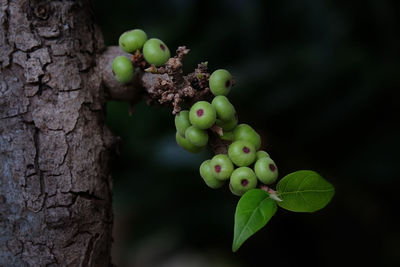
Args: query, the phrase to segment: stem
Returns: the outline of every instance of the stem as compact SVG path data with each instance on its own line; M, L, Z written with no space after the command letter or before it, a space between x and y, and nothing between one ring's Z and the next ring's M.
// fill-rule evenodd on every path
M279 202L283 201L283 200L279 198L276 191L269 187L265 185L261 185L260 188L260 189L265 191L269 193L270 194L270 198L274 200Z

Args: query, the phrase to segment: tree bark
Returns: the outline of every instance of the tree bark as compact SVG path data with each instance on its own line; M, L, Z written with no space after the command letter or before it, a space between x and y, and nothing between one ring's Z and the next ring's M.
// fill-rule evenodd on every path
M0 210L0 266L108 266L112 263L110 255L112 222L111 200L112 196L112 182L108 171L109 152L115 141L104 123L105 117L104 107L105 99L101 76L96 72L96 60L104 49L103 38L95 23L89 0L72 1L0 0Z

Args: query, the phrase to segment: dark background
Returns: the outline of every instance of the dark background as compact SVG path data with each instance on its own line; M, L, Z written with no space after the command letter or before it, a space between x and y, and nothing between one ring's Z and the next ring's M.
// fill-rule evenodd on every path
M192 51L185 59L185 71L190 72L200 61L208 61L210 71L224 67L233 74L237 82L229 96L238 112L240 122L250 124L262 135L265 148L278 165L280 177L300 169L310 169L318 172L336 186L336 194L331 204L314 214L297 214L279 210L266 227L245 243L238 253L231 253L234 209L238 199L230 194L229 189L212 190L205 186L198 173L198 167L202 161L213 156L209 151L194 156L176 146L173 117L170 109L153 106L148 108L142 101L134 107L134 116L128 117L128 103L108 102L108 124L115 134L122 138L121 154L113 163L115 228L114 261L120 266L299 266L400 266L400 237L398 212L400 131L399 125L400 55L400 2L396 0L322 1L303 0L299 1L271 0L265 1L204 1L185 0L163 1L127 1L94 1L95 12L108 45L116 45L120 34L128 29L141 28L151 37L161 38L173 52L180 45L187 45Z

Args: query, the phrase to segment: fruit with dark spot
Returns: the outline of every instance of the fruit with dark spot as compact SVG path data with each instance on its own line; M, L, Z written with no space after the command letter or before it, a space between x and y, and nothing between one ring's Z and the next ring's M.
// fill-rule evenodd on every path
M216 111L218 119L225 121L234 120L236 111L234 107L230 102L226 96L220 95L215 97L212 101L212 104Z
M210 165L211 171L214 177L219 180L225 180L229 179L230 176L234 169L232 162L226 154L218 154L213 157L210 163Z
M269 157L263 157L265 158L258 159L255 164L254 168L256 175L261 182L267 185L274 183L277 180L278 176L278 170L276 166L274 161Z
M256 188L257 184L257 178L253 170L247 167L241 167L234 170L230 178L230 187L233 194L241 196L242 195L249 190L252 189Z
M234 139L235 141L240 140L245 140L251 142L257 150L260 148L261 144L261 139L259 134L250 126L246 124L239 124L235 129L233 133L234 135Z
M183 110L176 114L175 117L175 126L178 133L183 137L185 136L185 132L187 128L191 126L191 124L189 118L189 111L187 110Z
M244 166L248 166L254 162L256 158L256 151L252 143L249 142L244 140L238 140L240 141L235 141L229 146L228 151L229 158L231 159L234 164L240 167Z
M200 147L196 146L188 141L187 139L183 137L177 132L176 133L176 140L177 144L187 151L191 153L197 153L201 152L204 148L205 147Z
M230 92L232 85L232 77L230 73L226 70L224 69L220 69L215 71L211 74L211 75L209 79L209 86L211 91L215 96L222 95L226 95Z
M126 83L132 81L134 74L134 70L133 66L132 61L127 58L123 56L118 56L113 60L112 67L112 71L114 75L119 82Z
M209 137L207 132L194 126L191 126L187 128L185 132L185 138L191 143L195 145L200 147L205 146L207 145Z
M213 106L209 103L205 101L197 101L191 108L189 112L189 119L192 125L193 125L200 129L207 129L209 128L215 123L216 119L216 112Z
M200 175L203 179L206 184L211 188L216 189L221 187L224 183L224 181L219 180L214 177L211 171L210 164L211 160L205 160L200 166Z
M147 62L156 66L160 66L166 63L170 57L170 52L168 48L164 42L158 39L154 38L153 38L146 41L143 47L143 55L144 57Z
M136 30L132 30L125 32L120 36L119 41L119 46L126 52L131 53L141 49L146 41L147 41L147 36L145 32L143 30L139 29L134 29Z

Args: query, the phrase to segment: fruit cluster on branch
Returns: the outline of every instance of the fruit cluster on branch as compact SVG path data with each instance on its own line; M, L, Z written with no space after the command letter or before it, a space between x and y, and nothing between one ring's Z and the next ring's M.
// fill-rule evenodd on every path
M315 172L306 170L298 171L287 175L277 183L276 191L268 187L278 180L278 168L267 152L261 150L262 142L259 134L250 126L239 122L236 110L227 97L234 83L233 77L227 70L221 69L215 71L210 75L207 70L207 63L200 63L192 74L185 75L182 68L182 58L190 52L184 45L177 49L176 56L171 58L169 50L164 42L154 38L147 40L147 35L141 30L132 30L121 35L119 45L126 53L131 53L130 57L116 56L112 65L113 75L104 76L103 80L107 88L111 85L110 76L114 76L122 84L131 84L136 90L143 87L148 104L155 103L172 106L175 115L176 143L190 153L197 153L209 146L215 153L214 158L204 161L198 170L206 185L214 189L221 188L229 179L229 188L234 195L241 196L235 214L234 237L232 247L234 253L246 240L265 225L275 213L278 206L287 210L298 212L314 212L326 206L334 196L334 187ZM114 90L111 94L117 98L133 95L127 92L128 86L116 86L122 90ZM106 52L105 61L110 56Z
M176 142L188 152L197 153L209 145L216 154L213 158L204 162L200 167L200 175L208 186L215 189L221 187L225 181L230 179L229 186L233 194L240 196L247 191L256 187L259 181L265 184L270 184L276 181L278 172L275 164L265 151L257 151L261 146L261 138L252 127L246 124L238 124L238 117L235 109L226 96L230 91L234 83L232 75L225 69L216 70L210 75L207 70L207 63L200 63L193 73L185 76L182 67L182 59L189 53L189 49L183 46L179 47L176 52L176 56L171 58L169 49L163 41L155 38L147 40L146 32L136 29L122 34L118 41L120 46L126 53L132 53L131 59L123 56L118 56L113 60L112 68L115 78L122 83L130 83L134 78L135 69L139 69L147 75L157 75L157 81L152 83L152 86L144 85L147 89L148 104L156 101L160 104L172 104L175 116L176 136ZM183 105L191 110L181 110ZM210 99L214 95L211 103L205 100ZM141 79L146 81L146 77Z

